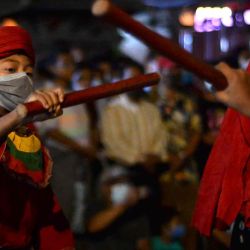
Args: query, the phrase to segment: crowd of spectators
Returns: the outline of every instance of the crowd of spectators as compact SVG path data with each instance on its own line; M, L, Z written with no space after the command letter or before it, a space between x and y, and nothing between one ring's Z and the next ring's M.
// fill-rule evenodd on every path
M100 249L129 250L192 250L227 249L227 239L231 233L215 232L212 239L204 240L191 228L190 223L199 183L204 166L223 119L225 107L217 102L202 82L167 59L157 55L152 56L142 65L125 57L104 57L88 59L77 56L75 50L63 49L37 64L36 85L45 88L59 86L68 92L110 83L142 74L158 71L161 75L161 80L158 85L71 107L64 110L64 115L52 120L36 124L54 159L54 168L52 185L65 214L70 222L79 245L77 249L96 250Z

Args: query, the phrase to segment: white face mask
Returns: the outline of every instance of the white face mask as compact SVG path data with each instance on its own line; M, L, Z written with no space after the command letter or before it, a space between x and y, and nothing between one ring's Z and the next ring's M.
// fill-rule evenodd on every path
M246 69L249 63L249 58L240 58L238 59L239 67L242 69Z
M33 83L31 79L25 72L20 72L22 73L17 73L4 76L0 76L0 106L1 106L7 110L10 111L16 108L17 104L24 103L27 98L33 91Z
M114 184L111 188L111 199L113 204L122 204L127 201L128 196L132 186L127 183L117 183L119 184Z

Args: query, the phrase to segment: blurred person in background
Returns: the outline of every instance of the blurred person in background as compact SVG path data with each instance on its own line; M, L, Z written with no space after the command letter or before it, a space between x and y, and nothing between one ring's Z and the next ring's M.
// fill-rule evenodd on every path
M168 137L166 149L168 156L169 170L162 173L160 179L163 204L167 206L174 206L180 213L181 218L187 227L187 232L184 238L184 243L185 249L195 250L196 246L196 233L190 226L191 218L199 183L199 178L197 162L195 160L194 155L198 147L201 137L202 128L201 123L201 119L196 109L196 105L193 99L187 95L180 78L181 72L179 68L173 67L169 73L163 94L163 98L159 104L163 121L165 126L166 133Z
M147 196L147 190L144 186L136 187L133 183L128 170L119 166L113 166L104 170L99 180L99 187L97 191L98 195L95 200L89 202L85 213L86 245L86 249L93 250L118 250L150 250L149 240L150 232L147 216L143 213L141 201Z
M241 48L237 56L238 66L241 69L246 70L248 65L249 65L250 59L250 52L248 48Z
M169 155L169 161L171 170L176 173L183 172L183 177L192 180L197 180L197 166L193 158L193 155L200 141L202 128L201 119L197 111L196 103L186 93L183 85L181 85L180 72L176 71L169 74L170 80L165 86L165 89L160 107L161 113L165 127L168 133L168 142L167 151Z
M73 59L75 65L81 64L82 63L86 61L86 52L85 50L81 45L77 44L72 44L69 49L69 51Z
M72 228L75 233L83 233L83 215L85 200L88 190L89 161L96 157L95 147L92 145L91 136L90 118L85 106L82 104L65 109L64 116L59 117L56 119L43 123L37 125L41 133L46 139L46 143L50 150L55 160L55 167L52 179L52 185L58 197L60 203L67 217L71 223ZM72 56L67 49L58 52L55 57L55 60L48 66L50 71L54 75L54 79L49 83L55 86L60 86L65 92L69 92L71 87L70 83L75 66ZM80 84L85 84L85 82L79 80Z
M101 76L102 76L103 83L110 83L115 81L116 80L113 69L113 64L112 59L107 56L102 56L104 57L100 57L96 58L95 62L99 71L101 72Z
M145 72L148 73L158 72L161 76L161 79L158 85L147 87L145 89L149 96L151 101L156 104L161 101L162 92L165 91L165 80L171 70L176 67L176 64L167 58L162 56L159 54L152 51L149 54L145 63Z
M160 234L151 238L151 244L152 250L184 250L184 248L182 242L184 236L185 236L186 232L186 228L184 224L182 222L180 216L178 212L175 208L171 207L162 207L162 208L159 212L161 215L162 220L161 221L161 227Z
M95 189L97 182L98 177L102 170L102 157L98 152L100 145L99 126L99 122L101 110L99 110L105 108L99 105L105 105L106 99L101 100L97 100L94 102L88 102L84 104L83 108L89 121L88 127L92 129L89 130L89 136L91 143L97 149L98 156L88 160L88 192L87 196L91 199L91 195L95 195ZM87 89L91 87L95 87L95 84L99 85L103 83L97 79L95 74L94 67L90 62L86 63L82 63L78 65L75 71L75 77L72 83L72 88L77 91Z
M158 108L147 100L147 96L143 90L136 90L113 98L109 101L102 114L100 124L100 136L104 152L109 165L119 165L128 168L136 185L147 185L150 190L150 194L145 205L150 221L150 226L153 232L158 231L158 225L157 208L161 202L158 178L159 174L165 166L167 158L166 149L167 138L160 115ZM143 73L143 68L139 65L135 64L131 64L125 68L126 75L123 77L133 77Z
M93 75L91 67L88 63L79 63L75 68L73 73L72 74L71 79L71 83L72 89L76 91L86 89L92 86Z
M207 90L202 81L202 87L198 89L200 90L197 96L197 100L198 112L201 118L202 128L202 134L200 142L195 153L194 157L197 163L199 175L200 180L204 170L205 164L208 158L213 145L219 133L220 129L226 110L226 106L218 101L212 93Z
M131 166L145 162L152 156L150 160L154 159L159 162L166 160L166 153L165 149L166 143L166 137L160 114L156 106L147 101L146 93L141 90L136 90L112 98L107 105L102 115L100 123L101 135L101 141L103 144L106 155L110 160L126 166ZM127 78L136 76L143 73L141 68L137 66L131 66L131 68L127 68Z

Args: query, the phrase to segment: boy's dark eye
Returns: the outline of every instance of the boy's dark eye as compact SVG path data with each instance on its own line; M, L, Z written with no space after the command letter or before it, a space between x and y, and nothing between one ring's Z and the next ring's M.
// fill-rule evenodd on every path
M15 73L16 71L16 69L14 68L6 68L5 71L7 71L9 73Z

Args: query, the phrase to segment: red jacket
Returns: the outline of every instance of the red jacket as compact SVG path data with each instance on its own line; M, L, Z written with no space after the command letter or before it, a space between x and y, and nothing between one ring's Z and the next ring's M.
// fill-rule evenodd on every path
M248 161L250 154L250 148L248 142L250 138L250 133L247 138L243 135L246 128L250 132L250 120L232 109L229 109L226 114L224 119L219 136L217 138L207 162L201 182L197 201L193 216L192 224L196 228L203 234L209 236L214 226L221 229L225 229L232 223L239 212L243 201L243 183L242 179L244 169Z
M226 229L233 222L240 211L245 197L250 197L250 190L247 189L243 181L244 177L244 170L249 169L250 143L250 119L232 109L227 109L221 129L208 159L201 182L198 196L192 220L192 224L198 231L204 235L209 236L213 228ZM250 217L250 210L246 216Z

